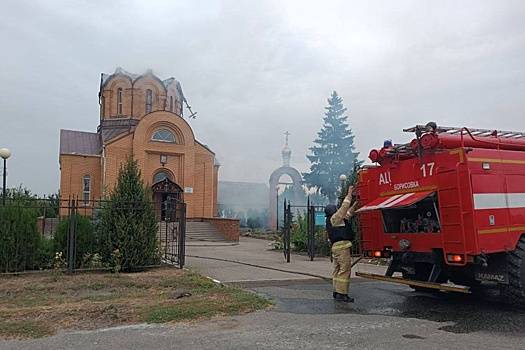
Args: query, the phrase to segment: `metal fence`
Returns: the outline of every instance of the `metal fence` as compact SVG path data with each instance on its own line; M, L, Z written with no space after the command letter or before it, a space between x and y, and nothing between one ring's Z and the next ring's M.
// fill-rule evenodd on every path
M284 217L282 231L282 243L284 256L287 262L290 262L291 250L299 248L293 245L293 231L299 232L305 235L306 240L304 250L307 254L310 260L313 261L315 257L327 256L331 256L331 251L324 220L324 206L313 205L308 201L307 205L292 205L290 201L284 200ZM359 225L354 222L350 222L356 235L351 249L353 256L361 256L359 232ZM353 220L358 220L354 216Z
M15 260L19 251L24 249L24 242L19 239L22 235L12 223L17 220L25 220L22 224L36 230L41 238L38 244L52 246L57 253L63 253L64 267L70 272L89 268L79 265L78 249L83 239L82 223L89 222L92 230L97 231L104 211L110 208L120 217L133 216L144 202L123 202L116 204L106 200L81 200L74 198L65 199L51 198L42 199L41 198L8 198L4 206L0 206L0 224L0 244L4 245L0 250L5 257L0 256L2 268L0 272L17 272L30 269L45 269L54 267L44 264L30 267L19 264L11 263L5 259ZM186 204L175 198L169 198L161 202L150 202L147 210L153 210L155 219L156 239L157 248L156 252L161 263L171 264L183 268L185 261ZM31 213L23 218L12 213L25 211ZM107 246L102 248L110 251L116 247ZM42 247L36 247L32 246L27 249L42 249ZM65 245L65 249L59 252L59 248ZM12 218L7 217L10 209ZM136 268L143 268L148 266L136 266ZM93 250L92 254L101 253ZM58 258L54 255L51 259Z

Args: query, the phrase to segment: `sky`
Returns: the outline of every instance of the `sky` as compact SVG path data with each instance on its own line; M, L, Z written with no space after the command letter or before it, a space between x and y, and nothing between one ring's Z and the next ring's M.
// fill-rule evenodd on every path
M401 129L433 120L439 125L524 130L525 93L525 1L263 1L171 1L137 0L117 1L3 0L0 21L0 147L7 147L14 153L8 162L8 187L23 185L40 194L57 192L59 185L59 128L95 132L99 121L98 94L100 73L111 73L119 66L136 74L150 69L162 79L173 76L181 82L186 98L198 116L190 122L199 140L214 150L221 164L220 180L267 182L272 171L280 166L285 131L291 132L292 165L302 172L310 168L306 155L321 127L326 100L333 90L343 97L359 157L365 161L370 149L379 147L386 138L402 144L412 138Z

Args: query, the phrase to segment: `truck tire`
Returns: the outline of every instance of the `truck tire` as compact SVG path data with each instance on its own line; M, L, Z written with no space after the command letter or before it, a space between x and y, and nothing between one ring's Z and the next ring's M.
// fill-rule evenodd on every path
M525 236L521 236L515 250L507 254L507 269L509 280L509 284L503 287L503 297L512 303L525 304Z

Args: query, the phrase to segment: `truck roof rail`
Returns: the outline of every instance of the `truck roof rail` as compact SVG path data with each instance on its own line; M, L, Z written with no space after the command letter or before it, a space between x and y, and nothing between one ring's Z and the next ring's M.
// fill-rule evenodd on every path
M489 136L496 136L500 138L515 139L525 138L525 132L511 131L506 131L490 129L469 128L459 127L450 127L438 126L435 130L438 134L442 133L446 133L452 135L457 134L461 134L462 130L468 129L470 133L474 136L486 137ZM410 128L403 129L404 132L414 132L419 129L423 131L426 129L426 125L417 125Z

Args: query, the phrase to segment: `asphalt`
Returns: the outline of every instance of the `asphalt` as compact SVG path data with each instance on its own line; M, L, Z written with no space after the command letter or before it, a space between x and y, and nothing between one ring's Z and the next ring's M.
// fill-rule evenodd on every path
M214 349L382 349L525 349L525 310L502 303L495 291L488 290L478 295L469 295L437 292L431 293L414 292L407 286L353 278L351 284L351 294L357 302L350 304L336 302L331 299L331 284L322 279L310 276L329 277L330 260L321 258L312 262L303 256L293 255L291 264L285 263L282 254L267 249L268 242L244 238L239 246L197 246L188 248L188 264L190 268L205 274L226 284L237 285L274 300L275 305L272 309L241 316L216 318L208 321L168 325L139 325L91 331L63 332L49 338L20 341L0 341L0 350L43 349ZM385 267L362 264L357 264L354 270L380 273Z
M241 237L240 245L216 245L212 243L202 244L198 246L186 246L186 267L222 282L275 281L302 280L306 278L331 278L331 261L325 257L315 257L313 262L305 255L292 254L290 263L286 262L282 252L273 250L268 240ZM384 273L386 267L367 264L359 264L353 271L377 273Z
M438 293L425 293L415 292L405 286L356 279L352 281L351 293L357 300L352 305L331 301L331 288L327 282L303 281L281 281L270 286L252 286L247 288L273 299L276 305L273 309L242 316L219 318L203 322L169 325L141 325L100 330L62 333L52 337L37 340L0 342L0 350L38 349L210 349L442 349L523 349L525 345L525 335L523 331L525 311L500 303L496 296L490 294L478 296Z

